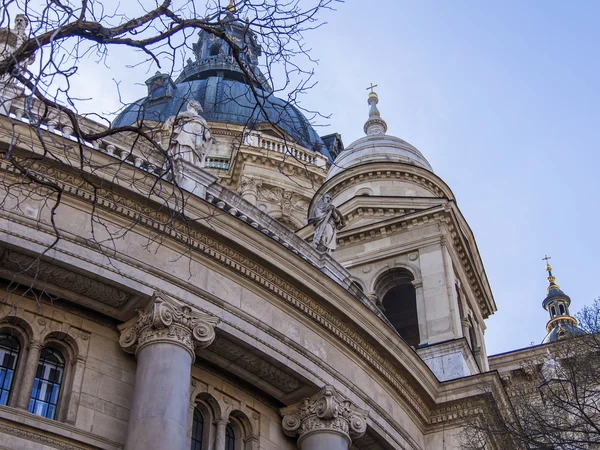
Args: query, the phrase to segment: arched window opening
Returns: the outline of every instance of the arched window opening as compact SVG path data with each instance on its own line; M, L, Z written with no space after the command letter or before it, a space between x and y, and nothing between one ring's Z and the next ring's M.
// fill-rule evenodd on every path
M54 419L64 372L65 362L64 358L61 353L54 349L50 348L44 348L41 352L28 409L31 413L51 419Z
M210 47L209 52L209 56L218 56L220 52L220 47L218 44L214 44Z
M18 357L20 350L20 345L18 341L14 336L4 333L0 335L0 405L6 405L10 394Z
M563 304L559 304L559 306L560 314L563 315L565 314L565 308Z
M554 306L551 306L551 316L554 317L556 316L556 310Z
M225 446L225 450L235 450L235 434L233 428L229 423L226 427Z
M193 422L191 444L191 450L202 450L203 437L204 431L204 418L202 413L199 409L195 407L193 417Z
M390 322L406 342L416 349L419 345L420 341L415 288L412 283L414 279L412 273L405 269L394 269L384 274L377 282L375 288L377 294L382 301L386 316Z

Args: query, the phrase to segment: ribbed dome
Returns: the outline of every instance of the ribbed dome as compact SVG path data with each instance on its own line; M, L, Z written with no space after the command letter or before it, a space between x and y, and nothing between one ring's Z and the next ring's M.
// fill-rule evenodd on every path
M355 141L344 150L333 163L327 175L327 180L346 169L367 163L380 162L402 163L415 165L430 171L434 170L420 152L412 145L397 137L386 135L387 125L381 117L377 108L378 98L376 94L372 92L369 96L368 103L370 105L369 118L365 124L364 129L366 136Z
M254 34L245 21L239 19L235 14L235 9L230 8L223 22L224 30L234 42L239 42L240 64L232 55L232 50L227 43L204 30L199 31L199 40L193 47L195 59L189 59L178 79L174 83L168 74L158 73L146 81L148 88L148 96L139 100L125 108L112 123L112 127L127 126L134 124L140 120L162 122L170 117L186 110L187 102L191 100L197 100L203 107L202 115L207 121L241 125L252 129L263 123L271 123L286 133L296 142L306 148L320 152L331 159L328 151L320 138L302 112L288 102L274 96L270 85L260 70L258 63L261 50ZM252 73L252 83L246 78L246 73ZM250 84L256 86L257 97L252 91Z
M154 101L143 98L125 108L112 123L112 127L126 126L134 124L139 120L163 122L169 117L186 110L187 101L194 99L202 104L204 111L202 115L208 122L221 122L253 127L260 123L271 122L287 133L301 145L310 149L320 149L323 154L330 157L321 139L301 112L292 105L274 96L263 91L258 92L265 97L263 109L257 107L257 102L249 86L243 82L215 77L210 78L179 83L175 85L166 101Z
M413 146L401 139L393 136L385 135L375 135L371 136L366 136L354 142L347 147L334 162L327 175L327 179L331 178L342 171L358 165L374 162L395 162L411 164L433 171L432 167L420 152Z

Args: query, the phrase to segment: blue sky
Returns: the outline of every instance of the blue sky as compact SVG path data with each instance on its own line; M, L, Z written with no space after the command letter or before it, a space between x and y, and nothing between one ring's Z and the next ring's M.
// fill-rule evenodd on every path
M303 99L304 106L333 114L325 132L340 131L346 145L363 135L362 127L367 115L366 89L371 82L378 84L379 108L391 134L403 138L421 150L439 176L448 183L474 233L499 310L487 322L486 342L489 355L538 343L544 338L547 314L541 307L547 284L542 257L549 254L559 286L572 298L572 313L600 295L596 276L600 242L598 235L598 195L600 188L597 171L600 160L597 132L600 121L600 60L598 51L600 2L513 1L493 2L459 1L395 1L349 2L337 5L337 12L325 14L329 24L308 37L315 57L320 60L316 75L319 85Z
M600 118L599 1L506 1L383 0L366 2L350 0L322 16L330 23L306 36L313 57L319 59L314 78L319 84L301 99L305 108L332 114L327 128L317 128L321 134L340 132L346 145L363 135L362 127L367 116L366 87L372 82L378 84L381 114L388 124L388 134L399 136L417 147L454 192L460 208L474 232L499 311L487 321L486 343L489 355L538 343L544 338L547 314L541 307L547 284L542 257L549 253L558 284L573 300L572 313L600 295L600 288L595 281L600 244L597 232L600 157L596 134ZM119 49L112 49L108 69L89 61L82 61L73 94L92 98L87 107L99 112L114 111L118 102L112 78L119 80L123 101L131 102L147 93L143 81L157 69L124 68L131 58Z

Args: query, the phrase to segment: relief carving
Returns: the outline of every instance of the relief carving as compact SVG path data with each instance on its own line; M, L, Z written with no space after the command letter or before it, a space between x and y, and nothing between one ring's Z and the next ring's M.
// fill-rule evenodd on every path
M215 338L214 328L220 320L216 317L194 312L186 305L181 305L161 293L155 293L149 305L144 310L138 310L138 317L132 319L118 327L121 334L119 341L122 348L129 353L138 353L144 346L156 343L170 343L180 345L188 351L194 360L196 347L203 348L211 344Z
M301 195L289 190L276 187L271 188L262 188L258 191L258 195L261 199L277 205L281 208L282 217L291 217L293 212L298 212L304 215L308 209L308 203Z
M282 425L284 432L289 436L293 437L297 435L300 439L309 432L314 432L319 430L340 432L350 439L355 439L360 437L366 432L368 412L359 408L345 398L331 386L327 386L310 398L306 398L294 405L284 408L280 411L283 416Z
M290 393L301 387L302 383L292 376L252 353L230 341L220 336L212 345L211 350L226 359L238 365L249 372L270 383L285 393Z
M262 186L262 180L254 178L247 177L243 177L240 182L238 188L238 192L243 195L245 193L250 192L257 193L258 188Z
M121 308L131 297L129 294L114 287L100 282L67 269L51 264L45 262L33 257L9 250L5 250L0 258L0 266L18 275L26 275L45 285L54 285L58 287L64 288L91 299L115 308Z

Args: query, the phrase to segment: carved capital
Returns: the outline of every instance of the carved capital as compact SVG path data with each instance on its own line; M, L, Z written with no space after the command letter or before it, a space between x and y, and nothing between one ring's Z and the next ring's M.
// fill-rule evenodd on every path
M196 347L204 348L211 344L215 337L214 327L220 320L216 317L193 312L189 306L180 304L160 293L155 293L150 303L146 308L138 310L138 316L119 326L120 336L119 342L124 351L137 354L145 346L157 343L170 343L184 347L194 359Z
M308 434L321 431L338 432L351 440L361 436L365 433L367 426L366 421L368 412L359 408L345 398L331 386L325 386L322 390L310 398L306 398L294 405L281 409L283 417L282 426L285 433L290 437L298 436L300 440Z

